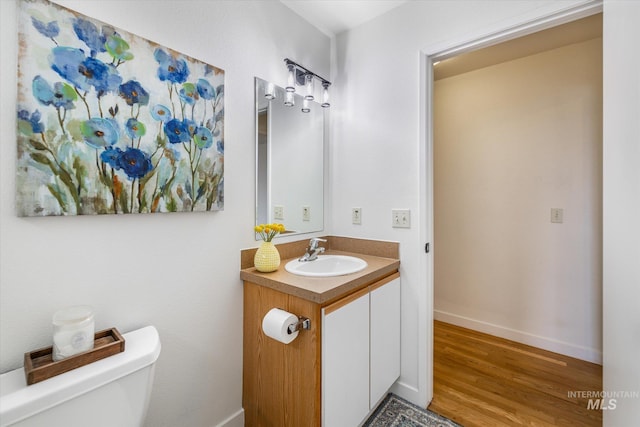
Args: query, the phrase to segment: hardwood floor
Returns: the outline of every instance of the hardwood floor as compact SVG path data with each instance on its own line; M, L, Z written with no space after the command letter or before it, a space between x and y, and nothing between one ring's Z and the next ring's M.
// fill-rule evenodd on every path
M445 323L436 321L434 325L434 397L428 409L454 420L465 427L482 426L602 426L602 414L601 410L587 409L588 399L570 397L569 391L602 391L602 366Z

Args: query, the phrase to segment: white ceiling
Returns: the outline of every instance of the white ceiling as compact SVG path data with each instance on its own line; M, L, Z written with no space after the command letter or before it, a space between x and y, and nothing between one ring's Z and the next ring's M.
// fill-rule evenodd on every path
M333 36L358 26L410 0L280 0L284 5L288 7L303 18L329 36Z

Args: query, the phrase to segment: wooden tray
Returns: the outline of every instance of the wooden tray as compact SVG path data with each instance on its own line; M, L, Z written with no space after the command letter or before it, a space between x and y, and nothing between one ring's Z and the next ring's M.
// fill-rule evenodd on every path
M24 360L25 377L28 385L31 385L71 370L124 351L125 347L125 340L115 327L101 331L95 333L94 344L94 348L85 352L74 355L59 361L53 361L52 357L53 347L49 347L25 353Z

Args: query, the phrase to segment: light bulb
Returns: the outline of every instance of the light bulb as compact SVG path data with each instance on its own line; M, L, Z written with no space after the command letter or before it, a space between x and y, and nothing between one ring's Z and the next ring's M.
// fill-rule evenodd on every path
M313 101L314 99L314 86L313 75L311 74L306 74L305 77L305 84L307 93L305 97L305 100Z
M295 65L291 63L287 63L288 73L288 77L286 91L289 92L295 92L295 76L296 72L295 69Z
M303 101L303 106L301 110L304 113L309 113L310 111L309 104L309 100L305 97Z
M321 105L324 109L330 107L329 98L329 93L328 88L330 84L327 82L323 82L323 90L322 101L323 101Z
M285 94L285 98L284 105L288 107L291 107L295 105L294 97L294 93L292 92L286 92Z
M273 83L269 82L265 91L265 95L264 95L266 99L271 100L275 99L275 88Z

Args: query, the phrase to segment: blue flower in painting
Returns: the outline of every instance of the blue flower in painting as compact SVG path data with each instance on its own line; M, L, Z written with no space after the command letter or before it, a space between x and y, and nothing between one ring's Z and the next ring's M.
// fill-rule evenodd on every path
M84 42L91 50L91 57L95 57L97 53L106 51L105 46L106 36L99 31L95 24L87 20L80 18L76 18L73 23L73 28L78 38Z
M33 79L32 86L32 90L35 97L41 104L47 106L53 103L54 94L53 90L47 81L39 75Z
M159 67L157 72L158 76L161 81L168 81L174 83L184 83L187 79L190 73L186 61L183 59L177 59L172 56L161 49L157 48L154 53L154 57L159 64Z
M164 128L165 133L168 138L170 143L175 144L189 141L191 137L187 123L183 121L176 119L172 119L165 123Z
M153 169L152 163L150 157L140 150L136 148L129 147L118 156L118 165L127 175L131 179L142 178Z
M197 127L194 135L194 139L197 146L201 149L205 149L211 147L213 144L213 136L211 132L208 128L204 127Z
M204 99L210 100L216 97L216 92L212 85L205 79L200 78L196 84L197 90L200 96Z
M104 120L106 120L111 124L117 135L118 140L121 134L119 125L115 118L111 117L108 117Z
M85 90L89 90L90 88L85 75L81 74L80 67L87 58L82 50L70 47L63 47L65 46L52 49L51 56L49 57L52 69L62 77L80 89Z
M196 87L193 83L188 82L183 84L182 88L180 89L179 94L181 100L190 105L194 105L197 100L199 96Z
M119 148L107 147L100 155L100 159L104 162L110 166L115 169L120 169L118 160L123 151Z
M118 74L116 69L112 65L108 65L97 59L93 58L87 58L82 50L74 48L61 46L53 49L50 57L51 67L55 72L78 88L88 92L93 85L98 93L98 98L106 92L115 91L121 83L122 79Z
M77 94L73 88L66 83L56 82L52 88L45 79L38 75L34 79L32 83L32 88L35 98L43 105L53 105L57 108L63 108L67 110L75 108L74 101L77 101Z
M67 84L62 82L55 82L53 89L54 94L53 101L53 105L57 108L63 108L67 110L75 108L75 104L74 103L77 99L77 94L74 89L74 88Z
M44 133L44 125L40 122L41 118L41 113L37 110L30 114L28 110L19 110L17 115L18 117L18 127L21 132L25 134L38 133Z
M98 148L107 147L115 144L118 140L118 130L111 120L100 118L93 118L83 122L80 126L80 130L87 144L94 148Z
M86 76L88 83L96 89L99 97L108 92L115 92L122 80L115 67L107 64L95 58L87 58L79 69L82 74Z
M37 31L46 37L51 38L58 36L60 29L57 21L53 21L45 24L45 23L39 20L32 16L31 20L34 27Z
M126 103L131 106L135 104L146 105L149 103L149 93L143 88L139 82L131 80L119 86L119 95L126 100Z
M155 120L160 121L164 123L172 119L172 114L169 108L160 104L156 104L151 110L151 115Z
M141 122L134 118L129 118L126 123L125 130L128 136L133 139L139 138L145 135L146 131L145 125Z
M184 119L183 122L185 123L185 127L186 125L190 137L193 137L195 134L198 127L198 126L195 121L188 119Z

